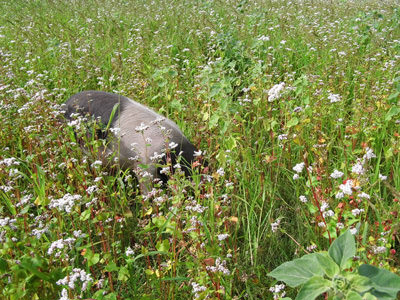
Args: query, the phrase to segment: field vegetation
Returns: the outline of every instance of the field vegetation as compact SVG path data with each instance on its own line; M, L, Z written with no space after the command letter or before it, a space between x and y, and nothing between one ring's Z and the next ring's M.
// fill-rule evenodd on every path
M400 188L400 3L395 0L187 0L59 0L1 0L0 8L0 299L17 299L276 299L296 296L298 289L285 286L267 274L283 263L317 251L326 251L341 234L351 232L355 240L355 254L346 270L354 270L365 262L399 275L400 261L399 208ZM175 172L164 189L158 186L147 196L140 195L134 173L120 169L112 156L108 167L98 160L98 153L105 141L96 139L89 121L76 120L69 122L64 119L62 105L73 93L92 89L118 93L148 106L176 122L185 134L202 152L202 159L208 161L208 168L195 163L192 181Z

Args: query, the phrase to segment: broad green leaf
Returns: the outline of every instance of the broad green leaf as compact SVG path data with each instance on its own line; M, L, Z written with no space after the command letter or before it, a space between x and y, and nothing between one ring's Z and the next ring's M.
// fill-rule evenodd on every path
M388 112L387 113L385 117L386 122L387 121L389 121L393 118L392 117L400 113L400 107L392 106Z
M354 236L351 234L349 230L347 230L344 234L340 235L331 245L328 251L328 252L330 256L336 263L342 269L346 262L356 254L356 248Z
M299 300L313 300L320 295L325 292L332 288L332 281L322 278L324 277L318 276L314 276L304 284L304 285L300 290L296 298L294 299Z
M298 286L306 282L314 276L324 276L324 270L318 262L316 253L312 253L304 256L298 259L284 263L272 271L268 275L275 278L280 281L284 281L288 285L292 287Z
M287 121L286 127L289 128L294 126L298 124L299 122L298 118L296 117L291 118L288 122Z
M8 264L7 261L1 258L0 259L0 274L2 274L6 272L8 268Z
M357 292L361 293L365 293L366 292L373 288L373 285L370 279L367 277L356 274L350 273L349 273L344 276L349 280L352 289Z
M370 293L367 293L363 295L362 299L365 300L377 300L379 299Z
M156 249L159 251L165 252L169 252L168 251L170 247L169 240L167 239L162 240L164 241L158 241L156 245Z
M126 282L129 278L129 270L125 267L121 267L118 273L118 280L121 281Z
M115 262L110 262L105 268L105 269L107 272L118 271L118 268Z
M374 266L365 264L360 266L358 271L360 275L367 277L372 281L374 287L377 292L384 293L390 295L393 299L397 298L397 294L400 289L400 277L393 273L387 270L378 268ZM377 295L374 290L371 294ZM378 296L379 300L382 298ZM381 296L384 297L384 295Z
M356 292L355 291L351 291L347 294L345 299L348 300L363 300L362 296Z
M327 252L322 252L318 253L315 253L318 262L324 271L327 277L332 278L336 275L339 274L340 270L338 266L328 254Z

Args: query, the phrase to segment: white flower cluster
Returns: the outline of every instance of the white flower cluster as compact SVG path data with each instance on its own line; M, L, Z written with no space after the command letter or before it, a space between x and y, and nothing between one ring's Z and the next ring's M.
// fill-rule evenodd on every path
M281 221L279 218L278 220L275 221L277 222L271 223L271 229L274 234L278 229Z
M82 283L82 291L86 290L89 283L93 281L90 274L88 274L83 270L79 268L74 268L70 274L64 278L57 281L56 284L59 285L68 285L69 289L74 289L75 287L75 282L79 279Z
M334 103L339 102L341 101L341 97L340 95L331 93L330 95L329 93L328 100L330 100L330 103Z
M284 290L285 286L284 284L280 284L278 285L273 286L275 287L270 287L269 290L271 292L275 295L273 297L274 299L279 299L285 297L286 293Z
M224 259L222 262L220 258L217 258L215 262L215 266L206 266L206 270L211 271L209 272L215 273L219 271L226 275L230 275L230 271L226 268L226 263L227 263Z
M193 282L191 283L192 287L192 290L193 288L192 292L194 295L194 299L198 299L200 296L199 292L200 293L204 291L206 291L206 287L205 286L201 286L201 285L195 282Z
M64 249L65 246L67 246L70 248L71 248L76 239L74 238L68 238L64 239L60 239L56 241L53 242L50 246L47 252L48 256L49 255L53 254L53 252L57 251L55 255L55 257L59 257L61 255L61 251L58 251Z
M61 211L66 211L64 212L70 213L76 201L80 200L83 197L79 195L72 195L68 193L67 194L62 197L62 198L51 200L50 205L49 203L49 208L56 208Z
M279 83L281 84L277 84L272 87L268 92L268 102L272 102L280 98L283 90L284 90L285 84L284 82Z
M336 179L341 178L344 174L344 173L339 171L335 169L333 173L330 174L330 176L331 178Z
M10 158L6 158L1 161L0 160L0 165L4 165L8 167L12 166L13 165L19 165L20 163L16 158L12 157Z
M341 184L339 187L340 191L336 194L336 199L341 199L346 195L352 195L353 182L352 180L348 180L344 183L346 184Z
M202 213L208 208L203 206L202 206L199 204L194 200L193 200L189 206L188 204L185 208L185 210L201 213Z

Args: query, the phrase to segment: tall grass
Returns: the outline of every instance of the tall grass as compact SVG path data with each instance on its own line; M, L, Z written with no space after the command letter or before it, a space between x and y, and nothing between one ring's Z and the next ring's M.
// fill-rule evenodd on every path
M281 263L315 250L324 250L342 232L349 228L356 234L358 253L356 263L369 262L396 272L399 267L399 228L398 217L400 193L399 119L400 107L400 10L398 1L285 1L194 1L77 0L65 1L4 1L0 1L0 90L1 116L0 151L0 290L4 299L217 299L273 299L274 294L268 289L276 283L266 274ZM104 142L85 133L93 127L68 123L63 119L61 105L71 94L90 89L120 93L153 108L176 122L193 143L201 149L209 163L208 174L201 176L202 166L195 167L192 182L175 173L165 189L157 189L149 198L139 195L134 173L100 165L97 154ZM341 177L332 175L335 170L344 173Z

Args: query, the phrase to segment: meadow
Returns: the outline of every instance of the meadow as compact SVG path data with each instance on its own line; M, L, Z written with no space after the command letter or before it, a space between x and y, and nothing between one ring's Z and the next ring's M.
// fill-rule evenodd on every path
M338 236L350 230L356 241L356 255L351 260L348 270L353 270L365 262L400 275L400 235L399 231L400 187L400 4L398 0L155 0L151 1L127 0L1 0L0 9L0 299L105 299L278 299L296 296L298 289L285 286L267 274L283 263L317 251L326 251ZM194 164L192 181L175 172L164 189L158 186L147 196L140 195L134 173L99 163L97 153L105 142L89 134L97 124L86 126L82 121L66 122L61 104L81 90L100 90L121 94L148 106L176 122L185 134L200 150L209 167Z

